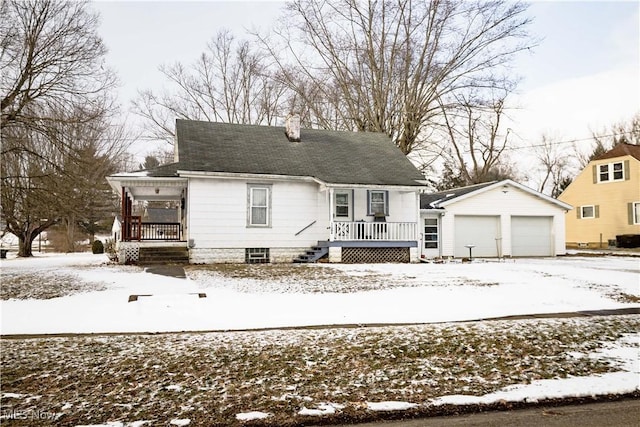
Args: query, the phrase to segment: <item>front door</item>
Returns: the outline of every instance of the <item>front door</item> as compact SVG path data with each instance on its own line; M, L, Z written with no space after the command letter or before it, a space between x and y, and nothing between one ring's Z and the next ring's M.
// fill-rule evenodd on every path
M427 217L423 218L422 243L422 256L425 258L435 258L440 256L440 223L438 215L433 217Z
M334 196L334 221L340 221L351 222L353 217L352 199L353 199L351 190L336 190Z

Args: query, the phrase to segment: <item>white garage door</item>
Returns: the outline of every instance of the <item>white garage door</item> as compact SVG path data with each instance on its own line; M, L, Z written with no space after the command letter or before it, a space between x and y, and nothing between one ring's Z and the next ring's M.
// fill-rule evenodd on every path
M472 250L472 257L497 257L498 253L495 239L500 237L500 221L498 216L457 216L455 218L455 246L454 253L455 257L469 257L469 250L465 245L476 245Z
M511 230L512 252L512 256L553 256L552 233L552 227L553 221L551 217L512 216L511 221Z

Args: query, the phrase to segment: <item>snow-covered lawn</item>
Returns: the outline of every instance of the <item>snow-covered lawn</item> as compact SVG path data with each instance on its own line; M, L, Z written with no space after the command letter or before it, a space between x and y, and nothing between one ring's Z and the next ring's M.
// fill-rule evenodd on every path
M10 425L34 425L33 414L47 414L47 423L41 419L38 425L75 426L235 425L251 420L259 425L281 426L312 423L317 420L341 422L382 417L389 411L405 411L407 415L451 413L450 405L471 404L509 407L508 402L538 401L550 398L579 397L638 392L640 315L559 319L523 320L407 326L282 330L242 332L152 334L109 336L77 336L2 340L2 415L14 418Z
M152 274L139 267L109 265L105 256L86 254L45 256L1 261L2 334L141 332L223 330L234 332L2 338L2 417L13 425L47 425L141 426L148 425L231 425L249 422L264 425L292 425L318 419L340 421L371 419L389 411L403 411L408 415L443 413L451 405L499 405L510 402L629 393L640 394L640 315L366 327L357 325L450 322L513 315L637 307L640 301L640 257L567 257L551 259L520 259L508 262L480 261L468 264L294 265L230 265L186 267L187 280ZM340 328L245 331L236 330L316 325L356 325Z
M313 265L244 265L188 266L186 280L152 274L139 267L108 265L105 255L77 254L3 260L0 264L2 271L2 334L14 334L230 330L319 325L424 323L470 320L515 315L620 308L638 306L640 301L640 257L568 257L549 259L520 259L504 262L491 261L468 263L427 264ZM131 295L139 295L136 301L129 302Z

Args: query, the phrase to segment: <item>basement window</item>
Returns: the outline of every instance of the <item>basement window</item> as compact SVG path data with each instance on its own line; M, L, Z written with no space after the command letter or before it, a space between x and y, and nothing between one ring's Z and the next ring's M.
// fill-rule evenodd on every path
M245 248L245 263L250 264L261 264L270 262L270 257L269 248Z

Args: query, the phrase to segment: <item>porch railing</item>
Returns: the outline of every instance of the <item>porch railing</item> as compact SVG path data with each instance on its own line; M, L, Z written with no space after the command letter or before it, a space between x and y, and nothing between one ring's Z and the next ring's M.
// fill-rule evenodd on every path
M174 240L179 241L181 237L180 234L181 228L180 223L149 223L145 222L141 224L141 240Z
M363 241L407 241L416 240L417 223L413 222L332 222L330 226L330 241L352 241L356 240Z
M151 240L174 241L181 241L181 224L177 222L175 223L165 223L141 222L140 216L125 217L123 222L122 241L138 241Z

